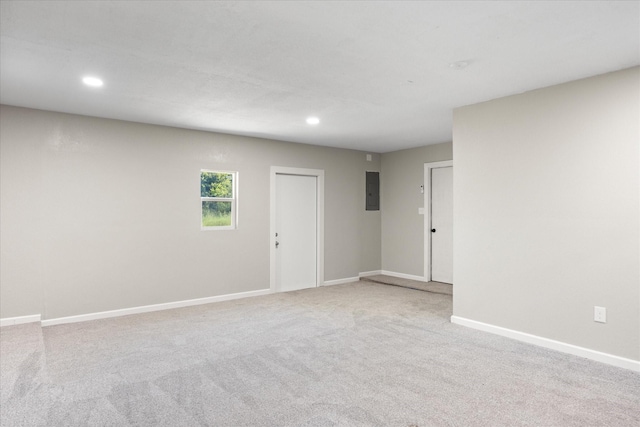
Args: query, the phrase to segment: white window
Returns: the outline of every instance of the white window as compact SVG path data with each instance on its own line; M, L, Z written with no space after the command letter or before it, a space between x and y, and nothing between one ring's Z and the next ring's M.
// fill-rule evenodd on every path
M237 194L238 176L237 172L201 170L200 178L201 184L201 223L202 229L235 229L237 225Z

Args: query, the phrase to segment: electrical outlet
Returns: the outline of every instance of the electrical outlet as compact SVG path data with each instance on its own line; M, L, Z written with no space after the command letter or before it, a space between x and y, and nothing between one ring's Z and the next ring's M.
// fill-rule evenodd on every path
M602 323L606 323L606 309L607 308L603 307L594 306L594 321L597 322Z

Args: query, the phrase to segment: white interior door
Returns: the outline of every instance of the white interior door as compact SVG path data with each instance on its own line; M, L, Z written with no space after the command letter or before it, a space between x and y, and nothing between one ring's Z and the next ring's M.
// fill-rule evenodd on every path
M276 174L276 207L275 211L276 245L276 289L281 292L308 288L317 286L317 211L317 176L308 176Z
M431 168L431 280L446 283L453 283L453 167Z

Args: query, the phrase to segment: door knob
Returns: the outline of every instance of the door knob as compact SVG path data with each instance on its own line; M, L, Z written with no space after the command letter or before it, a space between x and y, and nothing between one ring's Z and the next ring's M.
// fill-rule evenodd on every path
M436 229L434 228L430 230L432 231L430 232L435 233L436 231Z

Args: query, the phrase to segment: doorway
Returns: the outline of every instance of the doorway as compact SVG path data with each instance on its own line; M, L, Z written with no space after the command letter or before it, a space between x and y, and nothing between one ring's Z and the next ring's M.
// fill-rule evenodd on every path
M277 293L314 287L323 283L323 212L324 188L324 171L320 170L277 167L271 167L271 273L270 288Z
M425 216L424 221L425 265L424 280L453 284L453 162L449 161L425 163L424 176L425 189L424 196Z

